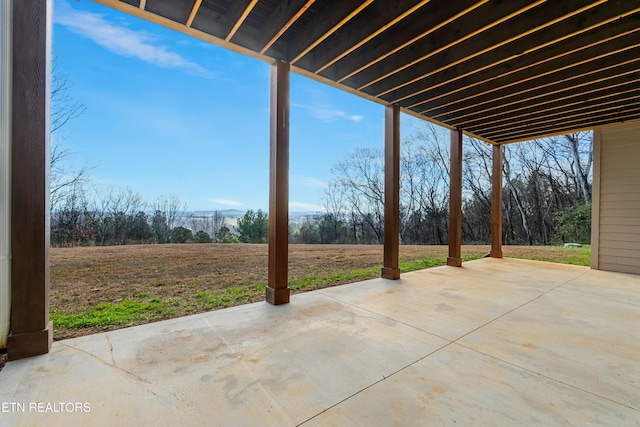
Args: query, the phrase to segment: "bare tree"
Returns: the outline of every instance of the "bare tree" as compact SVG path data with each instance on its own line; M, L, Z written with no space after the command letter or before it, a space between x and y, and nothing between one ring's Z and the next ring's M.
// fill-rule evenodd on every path
M193 232L204 231L209 235L213 242L217 242L221 228L225 226L226 218L223 214L216 210L209 216L194 216L190 218L190 222Z
M76 197L79 191L83 191L82 184L88 181L87 172L93 168L88 165L84 165L75 170L71 170L70 162L76 154L65 146L65 137L61 131L64 126L81 115L86 111L86 106L71 96L70 91L71 86L68 75L59 72L59 59L55 58L53 62L51 97L51 130L52 140L50 158L50 206L52 212L66 204L65 198Z

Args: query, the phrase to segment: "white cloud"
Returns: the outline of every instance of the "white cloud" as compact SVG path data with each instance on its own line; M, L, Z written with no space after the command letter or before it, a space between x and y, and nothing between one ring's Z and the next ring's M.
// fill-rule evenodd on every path
M219 198L215 198L211 200L219 204L237 207L245 205L244 204L244 203L237 201Z
M89 39L108 50L121 56L134 57L153 65L165 68L179 69L191 74L206 77L211 77L211 73L198 64L190 61L178 53L171 51L168 47L155 43L155 38L152 34L127 28L108 21L100 14L73 9L66 1L56 3L57 7L54 16L54 22L66 27L71 31L81 36Z
M331 122L337 119L342 119L352 121L358 123L363 120L365 116L361 115L357 115L349 114L330 105L326 104L317 104L317 103L310 106L305 106L313 117L320 120L324 122Z
M323 207L319 205L301 202L291 201L289 204L289 208L297 208L304 209L310 211L324 211L324 207Z
M323 189L328 187L328 183L319 179L313 177L300 175L293 175L292 173L291 179L292 183L301 184L308 187L315 189Z

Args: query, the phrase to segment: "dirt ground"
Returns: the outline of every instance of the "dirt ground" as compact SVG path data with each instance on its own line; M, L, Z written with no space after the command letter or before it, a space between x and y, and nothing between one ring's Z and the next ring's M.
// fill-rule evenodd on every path
M63 312L69 312L79 307L86 307L105 302L117 302L143 293L163 297L172 297L184 294L223 289L232 286L248 286L267 282L267 246L259 244L169 244L165 245L145 245L69 248L52 248L51 253L51 304ZM382 265L382 246L364 245L290 245L289 256L289 278L297 278L309 275L326 275ZM443 246L401 246L400 258L411 260L434 256L446 256L447 248ZM466 246L464 253L481 255L489 251L487 246Z
M263 244L169 244L165 245L140 245L101 247L55 248L51 249L51 305L61 313L72 313L83 307L91 307L102 302L119 302L125 299L140 299L142 295L149 298L178 299L187 303L178 305L170 317L178 317L205 310L188 303L197 292L217 291L232 287L254 287L267 282L267 246ZM289 280L310 276L324 276L366 268L382 266L383 246L375 245L289 245ZM426 257L447 257L447 246L400 246L400 258L407 261L422 259ZM553 258L557 256L554 251L562 252L562 248L540 247L511 247L505 247L505 256L529 257L535 259ZM54 339L61 339L98 332L104 329L92 328L84 328L77 330L55 331ZM488 252L489 246L463 246L463 254L482 256ZM255 293L253 301L263 300L264 294ZM343 284L349 280L336 280L329 285ZM370 277L379 276L377 269Z

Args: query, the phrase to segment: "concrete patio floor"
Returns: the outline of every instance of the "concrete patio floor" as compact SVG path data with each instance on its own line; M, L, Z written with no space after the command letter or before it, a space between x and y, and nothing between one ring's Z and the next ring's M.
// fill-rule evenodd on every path
M404 274L400 282L376 279L292 296L291 304L277 307L258 303L101 334L56 342L48 355L8 363L0 375L0 426L299 426L395 426L482 425L515 426L589 425L640 426L640 276L604 272L582 267L512 259L484 259L465 263L462 268L442 267Z

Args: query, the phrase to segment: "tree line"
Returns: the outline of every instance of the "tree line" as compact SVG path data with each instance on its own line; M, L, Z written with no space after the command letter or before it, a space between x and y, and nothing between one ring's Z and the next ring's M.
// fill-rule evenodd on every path
M68 188L63 197L57 197L55 206L52 204L50 241L52 246L64 247L83 246L101 246L137 244L192 243L267 243L268 215L260 210L256 211L250 210L235 221L218 211L206 216L189 214L178 196L162 196L152 203L145 202L140 194L129 189L88 195L87 187L79 183Z
M83 179L75 179L73 183L57 189L52 187L51 244L57 246L144 244L153 243L266 243L268 234L268 213L250 210L236 221L216 212L209 216L194 216L186 213L187 207L175 196L165 196L151 203L144 201L141 195L131 190L102 192L95 190L91 195ZM508 244L557 244L567 242L590 243L592 142L591 133L586 132L503 146L503 243ZM382 147L359 147L332 168L333 177L323 197L324 213L309 216L302 224L292 224L289 237L292 243L328 243L381 244L383 239L384 207L384 160ZM401 155L400 243L439 245L447 244L449 236L449 140L435 126L428 125L402 143ZM463 243L468 244L487 244L490 238L492 148L486 143L465 137L463 149Z
M570 242L589 243L591 222L591 191L593 152L591 131L503 146L503 243L508 244L544 245ZM317 216L302 224L293 240L306 243L350 243L381 244L383 237L384 202L384 155L382 147L359 147L332 168L333 177L324 196L325 213ZM402 244L447 244L449 236L449 142L447 135L431 124L426 124L423 128L401 144L401 164L400 236ZM463 148L463 243L468 244L487 244L490 238L492 149L489 144L465 136Z

